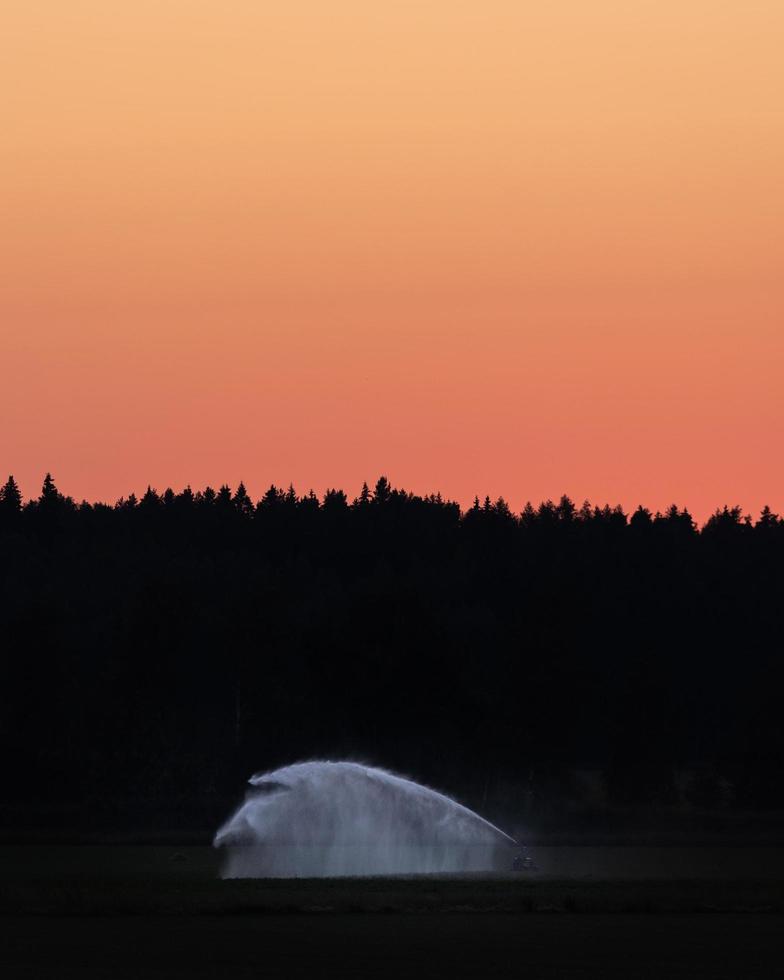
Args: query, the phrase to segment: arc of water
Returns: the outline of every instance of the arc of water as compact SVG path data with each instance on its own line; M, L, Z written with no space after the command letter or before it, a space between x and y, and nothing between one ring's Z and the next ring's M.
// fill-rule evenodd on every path
M396 873L435 870L480 870L492 863L492 850L501 843L515 845L514 839L503 830L454 799L404 777L359 763L338 761L310 761L251 776L249 782L255 791L215 835L215 846L245 844L243 861L248 862L248 845L257 849L260 874Z

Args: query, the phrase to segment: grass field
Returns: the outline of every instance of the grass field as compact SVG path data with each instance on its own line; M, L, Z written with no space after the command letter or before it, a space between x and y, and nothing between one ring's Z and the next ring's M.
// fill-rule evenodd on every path
M605 853L537 852L542 869L538 875L458 876L417 878L223 881L218 876L220 856L208 847L0 847L0 976L9 977L125 978L130 977L444 976L611 977L776 977L784 943L784 857L779 849L738 848L732 854L712 849L604 849Z

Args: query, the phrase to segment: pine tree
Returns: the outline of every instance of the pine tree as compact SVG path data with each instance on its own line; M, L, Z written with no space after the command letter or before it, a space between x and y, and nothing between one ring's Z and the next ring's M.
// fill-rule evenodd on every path
M375 503L380 504L384 504L389 501L391 494L391 488L388 479L382 475L379 478L376 484L373 498Z
M252 516L254 509L253 503L246 490L244 483L241 481L238 486L233 498L233 505L242 516Z
M780 524L780 520L777 514L774 513L768 505L765 505L757 522L756 527L765 529L767 530L776 527Z
M258 503L257 509L266 510L276 507L284 501L286 494L273 483L269 488Z
M230 488L227 484L223 484L219 489L216 498L216 503L222 510L228 510L232 502L232 494Z
M632 528L636 530L652 527L652 516L650 510L640 504L633 514L629 523Z
M325 494L323 500L323 508L325 512L332 513L346 510L347 506L347 498L345 492L341 490L328 489Z
M39 498L39 504L43 507L49 507L56 506L60 500L60 494L50 473L48 471L45 476L40 497Z
M536 512L531 502L527 501L521 513L520 521L521 527L528 529L532 528L536 525L537 519ZM478 500L475 505L478 510Z
M194 494L189 484L187 485L177 497L177 502L182 510L190 511L194 504Z
M8 479L4 485L0 488L0 513L11 515L17 514L21 511L22 501L22 496L17 484L13 476L9 475Z
M573 501L567 495L563 495L557 507L557 513L559 520L565 523L570 523L576 519L577 509Z
M151 510L158 507L160 503L160 498L156 491L149 485L146 490L140 501L140 507L146 510Z
M318 498L312 488L311 488L307 494L301 498L299 505L301 511L308 514L317 514L320 509L320 503Z

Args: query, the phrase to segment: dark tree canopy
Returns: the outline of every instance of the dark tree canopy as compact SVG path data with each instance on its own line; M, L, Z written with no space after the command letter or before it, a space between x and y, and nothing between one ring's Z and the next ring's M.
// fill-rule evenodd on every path
M754 521L735 507L721 507L700 530L688 512L674 505L661 513L561 500L527 505L517 514L504 499L476 501L465 512L439 494L422 497L394 487L384 476L350 503L344 491L330 488L322 498L272 486L254 503L244 486L132 494L113 505L73 503L47 474L40 497L24 504L13 477L0 489L0 626L3 638L0 710L3 744L13 749L1 783L6 807L63 805L79 813L164 799L186 811L199 800L231 797L250 772L311 756L353 756L396 768L474 800L492 785L518 786L528 800L554 794L574 767L600 771L610 805L671 804L676 800L757 810L784 805L784 741L780 707L784 613L784 522L768 508ZM677 789L673 774L684 768L695 774L687 790Z

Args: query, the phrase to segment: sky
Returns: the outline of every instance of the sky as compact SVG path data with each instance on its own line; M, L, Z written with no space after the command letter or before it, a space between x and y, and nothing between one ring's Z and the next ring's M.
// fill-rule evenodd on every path
M577 501L663 508L674 501L703 518L722 503L784 511L784 58L784 4L751 0L473 0L286 0L24 0L4 8L0 148L0 474L14 473L25 495L37 494L46 470L73 497L110 501L143 488L244 482L255 497L273 482L301 490L343 486L351 496L382 473L409 490L442 493L467 505L475 495L504 496L514 508L566 493Z

